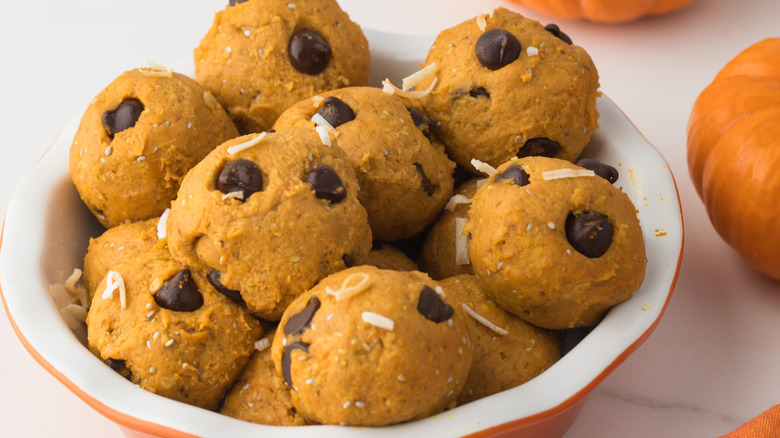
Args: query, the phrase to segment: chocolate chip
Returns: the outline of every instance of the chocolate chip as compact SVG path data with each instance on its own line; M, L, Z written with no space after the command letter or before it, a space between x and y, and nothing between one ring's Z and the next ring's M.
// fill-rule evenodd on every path
M337 203L345 199L347 195L346 189L336 172L330 167L326 165L321 165L314 168L307 178L307 182L313 186L315 192L315 196L319 199L324 199L333 203Z
M126 367L126 361L121 359L116 359L110 358L106 360L106 362L114 371L118 372L122 372Z
M551 33L555 36L568 44L572 44L570 37L560 30L559 26L551 23L543 27L547 30L547 31Z
M239 291L230 289L225 286L221 282L221 272L216 270L211 270L207 276L209 283L218 291L226 296L230 299L238 303L245 303Z
M268 134L277 132L276 131L276 130L272 128L269 129L265 132Z
M229 4L230 6L234 6L238 4L244 3L245 2L249 0L229 0Z
M543 137L537 138L529 139L517 153L517 158L522 158L532 156L554 157L560 149L559 143Z
M311 297L305 308L298 313L289 318L283 329L285 334L290 335L294 335L302 333L310 324L315 314L322 304L317 296Z
M566 220L565 227L567 240L580 253L590 258L600 257L608 250L611 244L613 235L613 228L607 217L598 213L588 211L575 214L573 213L569 214Z
M613 185L618 180L619 174L616 168L592 158L584 158L575 163L579 166L591 170L599 176L605 179Z
M304 352L308 353L309 344L297 342L287 345L283 351L282 359L281 363L282 371L283 376L288 386L292 388L291 367L291 356L293 351L297 349L303 350Z
M252 194L262 190L263 179L259 168L254 162L244 159L239 159L226 163L218 176L217 187L223 193L228 193L241 191L243 195L243 201L246 201Z
M334 96L330 96L324 100L321 108L317 111L331 126L335 128L354 119L355 115L351 108L344 102L340 99Z
M432 196L436 189L436 185L432 184L425 174L421 164L415 162L414 165L417 171L421 178L422 189L428 196Z
M485 97L490 98L490 94L489 93L485 88L481 87L476 87L472 89L471 89L469 93L470 96L476 98L481 97Z
M200 308L204 304L204 298L191 278L191 274L189 270L185 269L180 271L171 278L164 282L161 288L155 293L154 298L155 302L161 307L173 311L191 312Z
M144 106L141 101L135 98L127 98L115 109L104 112L102 119L103 125L109 137L113 139L115 134L127 129L131 128L135 125L144 109Z
M496 180L509 179L513 180L515 184L522 187L529 184L529 174L521 167L516 164L512 164L500 175L499 175Z
M324 38L315 31L307 30L296 32L291 38L288 47L288 54L290 61L295 69L305 74L314 75L321 73L327 66L332 55L332 49Z
M454 310L451 306L445 303L441 298L438 293L425 284L421 292L417 308L418 312L431 321L438 323L447 320L452 317Z
M342 259L344 263L347 268L354 266L354 261L352 257L348 254L344 254L342 257Z
M435 123L416 110L412 108L408 108L409 113L414 124L426 137L430 140L431 131L434 124Z
M497 70L507 65L516 60L519 56L521 49L520 43L512 33L502 29L492 29L485 32L479 37L475 46L475 53L479 61L483 66L492 70Z

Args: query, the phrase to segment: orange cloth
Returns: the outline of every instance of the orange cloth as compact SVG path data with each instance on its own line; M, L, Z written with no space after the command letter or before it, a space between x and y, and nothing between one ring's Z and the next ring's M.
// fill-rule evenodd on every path
M780 438L780 405L775 405L755 418L745 423L737 429L721 438Z

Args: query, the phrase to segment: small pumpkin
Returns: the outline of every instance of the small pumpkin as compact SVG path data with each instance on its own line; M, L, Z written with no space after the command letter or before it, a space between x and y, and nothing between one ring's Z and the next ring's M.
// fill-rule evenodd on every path
M577 20L584 19L595 22L606 23L617 23L633 21L646 16L664 14L680 9L690 4L694 0L511 0L516 3L555 18L570 20Z
M749 47L725 65L712 82L698 97L692 109L688 124L687 155L689 171L694 185L705 206L713 226L723 239L730 245L754 268L773 278L780 279L780 38L768 38Z

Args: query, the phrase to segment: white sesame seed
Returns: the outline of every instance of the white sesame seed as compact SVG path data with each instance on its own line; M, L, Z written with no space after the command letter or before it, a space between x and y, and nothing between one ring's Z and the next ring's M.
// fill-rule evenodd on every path
M450 390L446 395L446 397L450 397L453 393L453 390Z
M227 46L225 50L229 53L232 52L232 48L229 46Z
M147 309L151 309L153 306L151 303L147 303L146 306Z
M252 403L248 403L247 406L251 408L255 405Z
M440 372L438 368L436 369L435 370L435 375L436 375L438 376Z
M249 37L251 35L251 31L249 30L245 30L244 33L245 36Z
M191 121L187 123L187 129L191 129L192 127L192 123Z
M174 343L174 339L169 339L164 345L167 347L169 347Z
M310 385L314 383L314 380L312 378L308 378L305 382L305 383Z
M365 403L361 401L356 401L355 404L355 406L359 408L363 408L365 407Z
M151 348L151 343L148 339L146 342L146 344L147 348Z
M556 226L554 222L548 222L547 224L550 229L555 230L556 228Z
M248 388L250 387L249 383L247 383L241 388L244 390L250 389Z
M296 7L296 5L292 3L288 3L287 7L292 10L294 10Z
M150 373L154 373L158 370L154 367L150 367L149 370Z
M532 229L533 228L531 224L528 224L526 230L526 231L530 232Z
M106 161L104 157L103 157L99 160L103 163L106 163Z
M141 162L145 160L146 158L146 157L142 155L140 156L136 159L136 161Z
M402 375L398 375L397 377L397 381L398 380L402 382L405 381L405 377Z
M151 310L146 316L146 318L150 318L155 314L155 310Z
M346 409L351 406L351 401L346 401L343 406L344 409Z
M329 322L334 316L334 314L331 314L326 318Z
M263 49L259 49L258 52L259 56L262 57L264 56L264 51Z
M283 346L286 346L287 344L287 338L283 338L282 342Z
M105 155L107 156L111 155L111 154L113 150L111 146L107 146L105 150Z
M160 334L159 330L158 332L157 330L153 335L153 340L157 340L159 338Z

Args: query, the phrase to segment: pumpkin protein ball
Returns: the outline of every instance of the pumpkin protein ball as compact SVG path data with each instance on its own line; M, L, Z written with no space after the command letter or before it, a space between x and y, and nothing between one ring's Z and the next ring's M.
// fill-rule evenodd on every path
M216 13L214 23L194 52L195 78L214 94L223 105L243 135L270 129L281 112L289 106L319 92L347 86L367 85L369 80L370 57L367 41L360 27L350 19L334 0L250 0L233 4Z
M423 273L383 270L370 266L360 266L341 271L326 278L291 304L279 324L272 346L272 356L277 369L291 388L292 400L299 412L308 419L321 423L360 426L380 426L426 417L440 412L447 407L452 407L465 381L471 361L472 351L465 313L452 298L446 296L438 285Z
M447 294L453 296L469 315L470 330L474 353L471 367L464 387L457 399L458 406L523 384L540 374L561 358L560 344L556 335L549 331L532 325L504 310L485 295L477 278L469 273L443 279L440 284Z
M179 401L207 409L215 409L250 356L256 340L262 335L263 327L245 309L214 289L206 278L173 260L165 246L148 245L146 251L141 251L109 271L95 293L86 319L89 349L115 370L145 390Z
M349 87L318 94L297 103L286 110L279 118L274 126L278 129L290 126L314 126L313 118L323 125L327 123L336 131L333 140L346 154L349 162L355 170L361 190L361 202L366 207L374 239L391 242L419 235L434 220L452 193L454 164L447 157L442 146L425 135L425 123L418 123L419 112L411 111L403 99L383 93L381 89L370 87Z
M161 215L175 197L180 183L187 171L218 145L238 135L235 126L213 96L192 79L172 71L147 68L141 68L128 71L120 75L95 97L84 113L70 149L69 165L70 175L82 199L103 226L109 228L122 223L144 220Z
M574 161L585 147L597 126L598 113L596 105L599 83L596 67L584 49L575 45L562 33L504 8L497 8L489 14L484 14L441 32L433 43L425 61L426 65L437 64L436 83L431 92L421 99L426 111L435 122L433 132L444 144L451 159L473 173L471 159L477 159L496 167L514 157L540 155ZM431 77L420 83L417 89L427 89L435 78Z
M270 346L274 335L272 331L268 336L255 343L256 349L249 358L249 362L242 371L231 390L227 394L219 410L220 413L231 417L258 424L282 426L297 426L309 424L296 410L292 403L290 391L283 378L277 371L272 360Z
M178 197L172 204L166 225L168 243L175 258L193 269L205 272L218 290L244 301L254 316L271 321L279 320L285 308L297 296L313 286L322 278L351 264L360 264L370 250L372 238L365 210L358 201L358 186L353 172L340 149L323 145L314 129L295 128L239 137L219 146L190 171L183 181Z
M543 157L528 157L504 163L477 191L472 201L469 221L463 231L470 235L469 252L473 268L486 294L503 308L537 326L555 330L595 325L611 307L630 298L642 283L647 262L643 237L636 209L627 195L591 170L585 169L563 160Z

